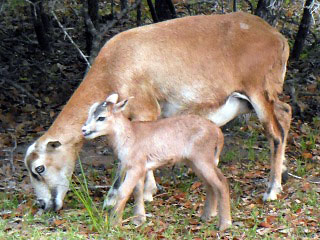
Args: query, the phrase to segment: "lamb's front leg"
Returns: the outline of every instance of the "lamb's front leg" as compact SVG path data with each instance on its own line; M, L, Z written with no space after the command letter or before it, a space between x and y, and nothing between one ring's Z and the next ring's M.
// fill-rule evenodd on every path
M119 188L116 197L116 201L110 212L110 224L114 226L115 225L121 225L122 223L122 216L125 205L134 189L137 184L142 177L143 180L143 173L140 169L136 169L130 168L126 173L126 175L124 181Z
M116 203L116 199L118 192L118 190L124 178L125 171L124 173L121 168L121 162L119 162L118 168L116 173L115 180L108 192L107 196L104 201L103 208L108 207L113 207Z

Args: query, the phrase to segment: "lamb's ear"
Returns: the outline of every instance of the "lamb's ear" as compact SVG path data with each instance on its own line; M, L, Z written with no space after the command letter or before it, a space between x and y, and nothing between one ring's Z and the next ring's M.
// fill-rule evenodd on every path
M126 99L114 105L113 110L113 112L119 112L125 110L126 107L128 102L128 99Z
M116 104L118 100L118 96L119 97L117 93L114 93L112 94L107 97L105 102L110 103L108 102L115 104Z

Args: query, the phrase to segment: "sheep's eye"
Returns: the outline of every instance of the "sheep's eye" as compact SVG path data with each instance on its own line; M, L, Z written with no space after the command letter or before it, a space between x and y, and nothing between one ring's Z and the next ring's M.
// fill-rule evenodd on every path
M36 166L35 170L39 175L45 171L45 169L44 165L41 165L37 167Z
M100 117L96 120L99 121L104 121L105 119L105 117Z

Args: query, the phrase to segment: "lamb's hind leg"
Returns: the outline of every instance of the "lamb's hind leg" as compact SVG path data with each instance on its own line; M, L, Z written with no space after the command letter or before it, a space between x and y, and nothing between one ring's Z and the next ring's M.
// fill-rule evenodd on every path
M206 221L213 217L217 215L217 205L218 199L217 201L217 196L213 190L212 187L202 175L203 182L204 181L205 182L207 195L206 198L203 214L202 213L201 220ZM217 131L216 135L218 142L216 143L217 145L214 150L214 163L217 168L219 161L220 154L223 148L224 140L223 142L224 138L223 135L221 131ZM209 156L213 155L209 149L208 156Z
M203 213L201 216L201 220L206 222L207 221L211 219L211 217L213 217L217 216L217 197L216 197L212 188L210 184L208 183L203 179L204 183L205 181L206 191L206 197Z
M140 225L146 221L146 216L145 211L143 194L144 182L144 177L143 177L141 178L140 178L135 188L134 189L133 193L135 201L134 212L134 216L133 223L136 225Z
M147 172L145 180L144 189L143 197L144 195L144 200L149 202L153 201L153 196L157 191L157 187L153 171L151 170Z
M231 218L230 200L229 189L227 179L226 179L218 168L214 167L215 168L210 169L210 171L205 170L204 176L206 180L210 185L214 192L218 202L219 226L219 230L222 231L230 227L232 223Z
M216 210L215 207L214 198L216 197L218 207L219 221L219 229L224 230L231 226L231 219L230 200L228 183L226 179L218 168L208 161L201 161L201 159L197 158L197 161L191 164L193 170L195 171L199 178L203 179L208 185L210 189L207 193L207 197L210 197L206 201L205 205L204 212L201 218L206 220L212 216Z

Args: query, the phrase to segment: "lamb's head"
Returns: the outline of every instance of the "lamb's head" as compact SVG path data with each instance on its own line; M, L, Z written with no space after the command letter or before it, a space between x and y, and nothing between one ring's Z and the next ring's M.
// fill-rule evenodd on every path
M118 99L118 94L110 94L104 102L100 103L95 103L90 107L87 121L82 128L82 133L86 139L93 139L100 136L112 134L114 132L115 124L122 116L123 118L122 112L125 108L127 104L128 100L127 99L117 103Z

